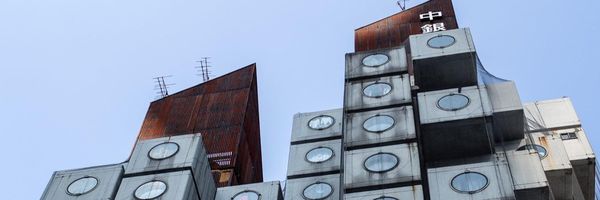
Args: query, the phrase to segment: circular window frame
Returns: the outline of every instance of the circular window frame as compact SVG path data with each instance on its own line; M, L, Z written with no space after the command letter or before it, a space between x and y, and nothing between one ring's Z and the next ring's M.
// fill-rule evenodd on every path
M543 146L536 144L527 144L522 146L518 148L517 147L517 151L530 150L532 149L536 151L536 152L540 158L540 160L545 159L548 155L549 153L547 149ZM538 147L544 150L545 154L542 156L541 157L539 152L541 152L535 147ZM528 148L529 147L531 148Z
M475 194L481 192L486 189L490 185L490 181L488 177L484 174L479 172L470 171L466 171L462 173L456 175L451 179L450 184L451 189L458 193L465 194ZM454 180L458 177L465 174L472 174L478 174L485 178L486 182L486 184L481 188L477 190L473 191L462 191L455 188L453 184Z
M140 185L135 189L133 193L133 197L137 200L150 200L158 198L166 194L169 189L169 187L167 183L163 181L159 180L153 180L144 183ZM154 182L159 182L164 184L165 186L165 190L159 195L155 197L149 198L141 198L137 197L136 193L140 187L141 187L149 183L153 183Z
M322 200L328 198L333 195L334 191L334 189L332 185L328 183L319 181L316 182L311 184L305 187L302 191L302 197L307 200ZM323 184L327 185L331 188L331 192L327 195L324 197L316 199L309 198L305 196L306 190L311 186L316 185L319 184Z
M455 37L450 35L445 35L441 34L430 38L427 40L427 46L431 48L438 49L444 49L452 46L457 43L457 41ZM431 40L436 39L434 38L439 38L441 37L449 37L453 39L453 41L452 43L442 47L435 47L430 44Z
M332 116L328 115L319 115L314 117L309 120L308 119L307 125L310 129L319 131L324 130L330 128L336 123L336 119ZM310 126L310 122L318 118L322 118L320 117L328 117L332 119L332 123L328 126L323 128L314 128Z
M447 95L446 95L438 99L436 103L437 108L441 109L442 110L451 112L456 111L458 111L466 108L471 104L471 100L468 96L458 93L452 93ZM441 100L447 97L451 97L449 96L461 96L466 98L467 99L467 103L463 106L459 108L449 109L443 108L440 104Z
M261 200L262 198L262 194L256 191L252 190L246 190L236 193L232 198L231 196L231 200L233 200L238 196L244 193L248 193L249 192L257 194L258 197L257 200Z
M389 196L380 196L382 197L378 197L372 200L385 200L387 198L395 200L399 200L397 198Z
M163 160L168 159L176 155L179 151L181 147L180 147L178 143L172 142L164 142L159 144L158 144L153 147L148 151L147 156L152 160L160 161ZM175 152L172 154L166 157L162 158L155 158L150 155L153 150L158 147L162 145L166 145L167 144L175 144L177 148Z
M384 114L379 114L372 116L363 121L362 126L363 130L370 133L375 133L379 134L389 130L393 128L396 124L396 119L390 115ZM382 116L386 116L391 118L393 122L390 127L387 128L383 130L379 131L371 131L369 130L365 127L365 123L369 120L375 117L379 117Z
M371 173L377 173L379 174L386 173L395 169L400 165L400 161L401 161L399 157L391 153L385 152L380 152L367 157L363 162L363 168L367 171ZM366 165L367 160L378 155L389 155L393 156L396 160L396 162L394 166L386 170L378 171L374 171L369 169Z
M390 62L391 60L390 56L384 53L373 53L368 55L367 55L362 58L360 62L363 67L376 68L377 68ZM370 66L372 65L366 65L364 62L365 59L371 56L375 56L376 55L382 55L386 57L387 58L386 62L382 63L383 64L376 65Z
M375 82L365 86L362 90L363 96L370 98L381 98L386 96L390 94L391 94L394 89L394 88L391 83L385 82ZM390 91L387 93L382 95L376 96L370 96L366 94L365 90L369 87L375 85L379 85L377 84L382 84L386 85L390 87Z
M79 178L74 181L73 181L67 186L66 193L71 196L81 196L89 193L93 191L97 188L100 183L100 180L98 178L91 176L85 176L80 178ZM76 194L69 191L69 188L76 182L85 179L89 179L87 178L91 178L95 180L96 180L96 182L95 186L91 189L85 192Z
M306 153L305 156L305 160L309 163L314 164L318 164L326 162L332 159L336 155L334 150L331 148L323 146L319 146L321 147L317 147L313 148ZM308 159L308 154L312 151L317 149L327 149L331 151L331 156L327 159L323 161L317 162L313 162Z

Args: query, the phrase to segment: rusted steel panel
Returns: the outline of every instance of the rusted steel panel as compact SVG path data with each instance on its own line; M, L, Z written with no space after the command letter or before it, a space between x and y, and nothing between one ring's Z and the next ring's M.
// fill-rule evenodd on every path
M430 23L444 23L447 30L459 28L455 15L451 0L432 0L406 10L368 25L355 30L355 51L357 52L400 46L410 35L422 33L421 26ZM426 20L426 21L420 19L419 15L430 11L442 11L444 17L430 21Z
M251 165L254 168L262 169L262 157L261 146L259 120L258 95L249 95L248 104L244 120L244 127L243 127L247 140L247 145L250 147L249 152L251 157L250 161L252 161ZM250 94L258 94L257 84L253 84L251 87ZM262 173L254 174L258 178L262 179ZM254 82L256 82L256 75L254 78Z
M214 174L215 182L220 186L225 186L258 182L262 182L262 166L258 104L256 77L256 68L254 64L228 74L196 86L187 89L151 103L139 133L138 140L142 140L186 134L202 133L205 147L213 170L217 170Z

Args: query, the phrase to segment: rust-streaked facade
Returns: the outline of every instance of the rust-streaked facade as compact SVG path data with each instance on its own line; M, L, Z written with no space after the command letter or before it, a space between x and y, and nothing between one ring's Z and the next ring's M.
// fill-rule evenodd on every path
M217 184L223 186L262 182L262 165L258 105L256 75L256 65L253 64L212 80L184 90L151 103L141 128L138 140L143 140L187 134L202 133L204 142Z
M422 32L421 27L430 21L422 20L418 18L420 14L435 10L443 13L444 17L440 19L435 19L434 22L439 22L444 23L447 29L454 29L458 28L458 24L456 18L452 2L451 0L432 0L380 20L355 30L355 52L359 52L393 47L402 45L409 37L410 35L421 34Z

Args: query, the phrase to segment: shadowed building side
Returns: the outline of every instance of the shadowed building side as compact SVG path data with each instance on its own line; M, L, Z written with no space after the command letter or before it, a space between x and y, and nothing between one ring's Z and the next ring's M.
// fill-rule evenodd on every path
M143 140L187 134L201 133L208 155L216 182L218 186L225 186L262 182L262 165L258 105L256 77L256 65L252 64L246 67L209 81L187 89L151 103L143 123L138 137L139 141Z

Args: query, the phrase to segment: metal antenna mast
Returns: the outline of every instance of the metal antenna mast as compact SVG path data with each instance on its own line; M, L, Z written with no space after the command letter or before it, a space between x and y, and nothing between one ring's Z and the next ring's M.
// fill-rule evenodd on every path
M210 68L208 60L211 57L202 57L200 61L196 61L200 63L200 66L196 66L195 68L197 68L200 72L199 76L202 76L203 82L206 82L210 80L210 75L209 66Z
M397 3L397 4L403 11L406 10L406 1L408 0L398 0Z
M168 76L161 76L153 78L156 82L156 84L154 90L156 90L158 95L156 98L158 99L163 98L169 95L168 88L173 85L176 85L174 84L166 84L165 79L166 78L171 77L170 75Z

